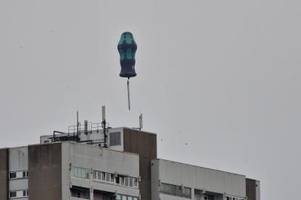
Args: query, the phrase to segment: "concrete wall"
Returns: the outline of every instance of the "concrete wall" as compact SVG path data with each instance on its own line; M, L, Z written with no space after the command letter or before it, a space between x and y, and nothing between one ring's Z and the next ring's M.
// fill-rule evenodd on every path
M29 169L29 194L30 200L61 200L62 198L61 190L62 190L61 182L62 176L61 171L62 173L61 166L62 161L61 150L61 143L54 143L56 144L38 145L33 145L28 147Z
M9 149L9 170L10 172L15 171L13 172L18 171L27 172L28 170L28 148L27 146L25 147L21 147L13 148ZM10 180L9 183L9 191L27 190L28 188L28 181L27 176L26 178ZM19 200L24 200L29 198L23 198Z
M192 190L197 189L221 194L225 194L237 197L245 197L246 193L245 184L246 186L245 177L246 176L216 170L189 165L165 160L153 160L152 163L153 163L152 170L155 171L157 170L158 175L157 179L162 183L167 183L181 186L181 185L192 188ZM192 193L192 199L193 197L193 191ZM161 200L163 198L160 196ZM172 199L171 197L167 199Z
M151 199L154 200L159 200L159 194L160 190L159 189L160 185L159 176L159 162L153 162L152 160L151 165Z
M151 200L151 160L157 158L157 144L156 135L154 134L136 130L124 128L123 130L124 138L124 151L127 152L131 152L139 154L140 162L140 168L139 168L141 179L139 186L142 200Z
M8 198L8 161L8 149L0 149L0 200L7 200Z
M104 148L100 148L96 146L83 144L73 143L63 143L63 145L69 146L70 158L71 165L81 167L93 169L104 170L107 172L113 173L118 172L118 173L135 177L139 177L139 158L137 154L121 152Z
M9 170L12 171L19 171L28 170L28 147L26 146L27 147L23 147L11 148L9 150Z
M70 193L70 189L71 177L70 179L71 173L71 159L70 152L71 152L70 148L69 143L62 143L61 145L62 153L61 151L62 157L62 163L61 167L62 175L62 200L69 199L70 199L71 195Z
M260 181L257 180L256 183L256 200L260 200L261 196L260 189L261 191L260 187L261 189L260 185Z
M70 196L70 185L78 186L101 191L105 191L115 193L119 193L134 196L139 196L139 188L133 188L116 185L93 180L92 173L90 179L84 179L72 177L70 179L70 167L79 167L93 170L97 170L106 172L114 174L115 173L128 176L135 177L139 177L139 156L136 154L123 152L102 148L92 145L73 143L65 142L67 143L62 143L62 168L63 174L62 178L63 194L64 199L68 199Z

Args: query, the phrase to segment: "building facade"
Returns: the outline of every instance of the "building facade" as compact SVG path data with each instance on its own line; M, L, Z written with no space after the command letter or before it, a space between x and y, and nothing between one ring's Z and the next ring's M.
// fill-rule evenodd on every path
M152 160L152 189L153 199L162 200L190 199L199 200L246 200L246 176L207 168L206 168L160 159Z
M260 184L258 180L249 179L242 175L165 160L157 159L157 145L156 134L150 133L135 129L125 128L110 128L105 130L89 128L85 122L85 128L65 133L55 131L52 135L41 136L40 144L14 148L0 149L0 200L8 200L12 199L25 200L82 200L86 199L97 200L183 200L187 199L202 200L260 200Z
M1 150L1 154L5 154L9 158L6 169L0 174L8 174L7 181L7 185L4 180L1 186L2 199L19 199L23 200L32 199L44 199L49 200L58 199L69 199L73 200L80 199L121 199L125 197L128 199L136 200L140 197L139 188L139 156L136 154L121 152L105 148L99 148L96 146L71 142L62 142L64 143L42 144L10 149L5 149Z

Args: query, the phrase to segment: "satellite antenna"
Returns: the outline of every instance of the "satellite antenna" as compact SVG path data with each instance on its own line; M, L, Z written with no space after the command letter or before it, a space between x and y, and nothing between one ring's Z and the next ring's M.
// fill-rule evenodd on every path
M122 32L118 45L118 51L120 55L120 62L121 68L120 77L127 78L127 87L128 103L128 107L129 111L131 109L130 92L130 86L129 79L136 76L137 75L135 71L135 55L137 48L137 46L132 33L130 32L124 32L123 34Z

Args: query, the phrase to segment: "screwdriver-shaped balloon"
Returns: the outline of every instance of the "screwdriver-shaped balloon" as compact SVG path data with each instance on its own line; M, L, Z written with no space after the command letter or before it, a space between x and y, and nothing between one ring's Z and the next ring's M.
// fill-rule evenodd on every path
M127 83L128 103L128 108L130 111L131 106L130 99L130 97L129 78L134 77L137 75L135 71L135 55L137 48L137 46L132 33L128 32L125 32L121 34L121 37L118 44L118 51L120 55L120 62L121 68L120 77L128 78L127 79Z

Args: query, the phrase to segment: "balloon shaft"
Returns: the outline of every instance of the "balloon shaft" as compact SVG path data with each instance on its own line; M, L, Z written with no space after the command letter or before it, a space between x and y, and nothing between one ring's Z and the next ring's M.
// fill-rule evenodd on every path
M128 108L130 111L131 105L130 96L130 92L129 79L127 81L127 88L128 102Z

